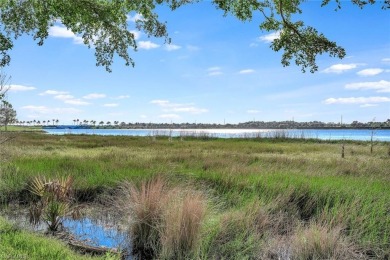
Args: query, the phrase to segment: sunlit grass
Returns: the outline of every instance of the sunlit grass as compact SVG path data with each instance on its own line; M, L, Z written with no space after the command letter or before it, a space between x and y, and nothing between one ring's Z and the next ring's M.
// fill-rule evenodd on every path
M52 136L36 134L20 134L5 147L7 160L0 169L0 196L3 201L21 197L28 181L38 175L52 178L71 175L75 180L75 189L81 197L90 196L94 198L108 189L116 189L123 181L138 182L159 173L179 183L190 183L194 186L209 193L208 203L216 208L213 214L208 214L203 229L207 230L203 235L198 256L203 259L212 258L218 252L227 257L242 251L243 258L259 256L259 250L272 252L274 243L290 243L291 237L311 233L304 228L311 228L308 223L313 223L313 233L338 238L333 231L342 227L341 240L352 244L362 252L368 248L385 255L390 242L390 218L388 212L390 205L390 160L387 143L376 143L372 155L369 142L345 142L345 159L341 158L341 142L332 142L309 140L232 139L226 140L216 139L174 138L169 142L167 137L151 138L147 137L67 136ZM241 235L240 231L252 225L259 213L267 223L277 223L273 225L264 225L262 229L248 230ZM278 242L273 242L272 233L277 233ZM255 204L255 213L249 210Z

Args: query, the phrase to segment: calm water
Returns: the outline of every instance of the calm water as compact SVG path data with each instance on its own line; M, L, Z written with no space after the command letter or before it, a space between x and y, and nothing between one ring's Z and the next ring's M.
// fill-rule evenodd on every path
M214 137L219 138L256 138L261 137L276 138L280 137L297 138L303 138L307 139L312 138L324 140L353 140L370 141L372 136L375 141L385 141L390 142L390 130L373 130L375 131L364 129L299 129L289 130L247 129L174 129L170 130L166 129L44 129L49 134L61 135L68 134L106 135L142 136L171 136L175 137L180 136Z

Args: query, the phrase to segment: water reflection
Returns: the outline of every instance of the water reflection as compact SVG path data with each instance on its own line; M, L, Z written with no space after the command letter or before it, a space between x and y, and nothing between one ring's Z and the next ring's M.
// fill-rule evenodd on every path
M63 230L73 238L84 244L90 246L103 247L115 249L122 251L131 252L131 240L126 231L124 226L118 221L116 216L109 213L109 210L98 207L89 207L85 217L75 220L69 218L65 218L62 223L63 225ZM15 224L21 228L36 232L43 233L47 230L47 226L43 221L34 227L29 223L28 208L16 205L11 205L6 208L1 210L0 214L6 218L10 222ZM128 256L127 259L131 259Z

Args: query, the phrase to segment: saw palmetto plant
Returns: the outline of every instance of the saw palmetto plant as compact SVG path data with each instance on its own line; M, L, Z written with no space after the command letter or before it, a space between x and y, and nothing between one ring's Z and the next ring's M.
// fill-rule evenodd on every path
M29 185L29 189L31 193L39 197L39 200L31 205L29 211L30 219L30 223L36 225L43 221L48 225L48 230L53 232L58 231L62 224L64 217L70 216L74 217L79 216L77 207L73 207L74 199L72 186L74 179L70 176L58 179L48 180L44 177L37 176L33 178Z

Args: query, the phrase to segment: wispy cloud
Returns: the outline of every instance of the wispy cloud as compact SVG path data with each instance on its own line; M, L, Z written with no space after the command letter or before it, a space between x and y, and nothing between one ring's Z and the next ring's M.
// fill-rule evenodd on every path
M384 69L378 68L368 68L370 69L365 69L358 72L356 73L360 76L374 76L379 74L385 71Z
M270 33L259 37L258 39L263 42L270 43L276 39L278 39L280 36L280 31L275 31L277 32Z
M113 98L114 99L118 99L118 100L122 99L126 99L131 97L128 95L121 95Z
M46 90L48 91L45 91L39 94L40 95L62 95L67 94L70 92L64 91L50 90Z
M382 80L381 81L373 82L362 82L346 84L345 87L346 89L363 90L374 90L379 93L389 93L390 91L390 81Z
M191 106L189 107L175 107L171 109L166 109L166 111L180 112L184 112L194 114L199 114L208 112L208 109L199 108Z
M54 96L55 99L64 100L73 99L74 97L74 96L67 94L60 94L62 95L58 95Z
M390 98L388 97L349 97L347 98L329 98L324 101L325 104L370 104L377 103L390 102Z
M251 69L243 69L245 70L241 70L237 73L242 74L250 74L255 72L255 70Z
M208 112L208 109L200 108L196 107L192 104L187 104L171 103L170 101L166 100L153 100L149 103L155 104L161 107L164 112L186 113L195 114L199 114Z
M173 44L167 44L164 46L167 51L172 51L177 50L182 48L181 46Z
M94 93L89 94L82 97L85 99L98 99L105 98L106 96L106 94Z
M363 64L351 63L349 64L336 64L329 67L324 70L323 71L323 72L328 73L333 73L340 74L347 71L357 68L360 64L361 65Z
M139 41L138 44L138 48L141 49L145 49L147 50L157 48L161 46L157 44L150 41Z
M214 66L216 67L211 67L207 69L208 73L206 74L209 76L215 76L222 75L223 73L220 67Z
M80 99L68 99L63 101L65 102L65 103L74 105L78 105L82 106L86 105L90 105L90 103L82 100Z
M55 25L49 28L49 36L50 36L58 38L69 38L73 40L73 43L78 44L83 44L83 41L82 37L76 35L70 30L63 26Z
M252 109L253 110L247 110L247 113L250 114L258 114L262 112L260 110L256 110Z
M120 105L117 103L106 103L108 104L103 104L104 107L117 107Z
M390 63L390 58L383 58L381 61L384 63Z
M359 106L363 108L370 107L375 107L379 105L377 104L364 104L362 105Z
M9 91L15 92L28 91L34 90L36 89L35 87L20 85L9 85Z

